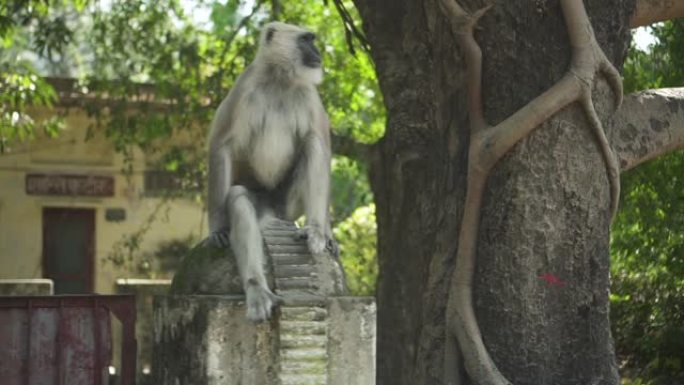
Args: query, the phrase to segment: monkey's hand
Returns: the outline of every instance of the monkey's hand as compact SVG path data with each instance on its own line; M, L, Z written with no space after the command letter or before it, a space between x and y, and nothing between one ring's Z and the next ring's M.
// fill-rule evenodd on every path
M219 248L226 248L230 247L229 234L228 229L223 229L221 230L215 231L210 234L208 238L208 241L211 246Z
M246 316L248 320L257 323L264 321L271 316L273 306L282 302L281 298L272 293L270 289L264 284L259 284L254 280L252 279L248 281L245 287L247 310Z
M324 233L321 227L317 225L306 225L298 230L298 237L302 239L307 239L308 247L311 253L315 255L319 255L323 253L326 248L328 242Z

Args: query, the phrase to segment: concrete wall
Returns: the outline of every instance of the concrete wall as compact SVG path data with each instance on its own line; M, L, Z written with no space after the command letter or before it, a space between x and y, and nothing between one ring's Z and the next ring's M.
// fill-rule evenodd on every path
M143 192L144 155L137 152L133 177L129 180L122 174L123 158L114 151L113 147L101 134L86 142L86 132L92 121L81 111L72 109L66 118L66 130L56 139L43 138L39 137L27 144L13 146L12 152L0 156L0 278L42 278L42 209L46 207L91 208L96 210L95 237L95 291L102 294L113 293L116 278L131 276L127 272L116 269L112 264L104 262L113 245L125 234L129 234L140 228L159 203L160 199L144 197ZM27 195L25 191L25 178L27 173L50 173L106 175L115 177L115 195L109 198L63 197ZM147 234L142 245L143 250L153 251L161 241L187 237L190 233L199 236L205 219L199 205L188 200L175 200L169 207L168 216L164 211L160 217L168 220L158 220ZM110 222L105 219L105 211L109 208L120 208L126 210L126 220L119 222ZM55 115L54 110L44 111L43 116Z
M245 319L244 297L223 295L184 295L155 297L153 383L157 385L227 385L264 384L298 385L304 384L327 385L374 385L376 373L376 308L374 299L369 297L311 297L309 301L298 300L284 293L284 302L269 321L254 325Z
M49 279L0 279L0 296L25 296L48 295L53 295L53 281Z

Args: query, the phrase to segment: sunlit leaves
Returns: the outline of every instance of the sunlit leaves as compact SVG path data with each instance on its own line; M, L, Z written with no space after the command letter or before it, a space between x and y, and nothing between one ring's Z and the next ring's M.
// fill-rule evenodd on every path
M232 32L239 20L238 8L241 2L235 1L229 1L224 4L217 2L213 3L211 7L211 14L210 18L213 25L213 33L218 36L220 36Z
M74 31L67 25L66 17L62 16L58 16L53 18L42 18L37 20L37 26L34 35L34 42L37 53L48 58L52 58L58 53L63 52L72 39Z
M5 0L0 3L0 36L5 36L11 33L11 30L18 27L26 27L35 21L45 17L49 9L49 2L45 1L25 0Z
M625 92L632 92L638 90L671 86L684 86L684 19L675 19L647 27L656 39L656 43L651 46L647 52L640 50L633 44L624 65Z
M0 42L2 49L0 53L0 153L7 152L14 141L23 141L34 137L36 129L42 130L47 136L56 136L62 128L62 120L57 116L37 121L32 114L36 112L29 110L34 107L49 106L57 99L54 90L40 76L33 63L26 58L26 50L32 49L34 57L42 57L48 60L57 60L59 55L72 41L74 30L71 21L77 12L84 8L84 1L48 1L8 0L0 3Z
M22 141L33 138L35 127L41 128L48 136L55 136L62 128L62 122L58 115L39 122L35 122L28 109L37 106L51 106L56 98L55 91L43 79L33 72L31 67L26 63L13 67L11 72L4 63L0 63L0 153L6 152L13 141L17 140Z

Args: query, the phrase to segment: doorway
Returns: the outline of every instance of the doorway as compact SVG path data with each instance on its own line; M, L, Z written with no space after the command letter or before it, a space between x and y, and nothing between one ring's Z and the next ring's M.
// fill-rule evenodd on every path
M43 208L43 277L54 280L54 294L85 294L93 292L95 236L95 209L67 208Z

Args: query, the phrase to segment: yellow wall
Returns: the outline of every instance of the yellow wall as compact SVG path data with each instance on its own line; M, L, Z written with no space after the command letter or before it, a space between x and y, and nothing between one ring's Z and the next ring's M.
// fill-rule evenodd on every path
M25 145L14 146L12 153L0 154L0 278L42 278L42 208L47 207L90 208L96 209L95 238L95 291L104 294L113 293L115 279L130 276L126 272L118 270L104 261L113 244L124 235L138 230L161 200L143 196L143 177L144 161L142 153L137 154L132 183L128 183L121 172L123 159L101 135L84 143L87 128L90 122L84 113L72 109L66 119L66 130L58 139L38 138ZM62 197L27 195L25 191L25 177L27 173L89 174L115 176L115 194L110 198ZM192 234L200 238L202 230L206 231L205 218L198 204L185 200L175 200L169 204L168 221L164 220L165 215L154 223L144 239L143 250L153 251L161 241L185 237ZM121 222L108 222L105 218L106 208L121 208L126 210L126 219ZM52 112L45 111L46 116Z

